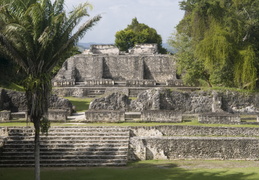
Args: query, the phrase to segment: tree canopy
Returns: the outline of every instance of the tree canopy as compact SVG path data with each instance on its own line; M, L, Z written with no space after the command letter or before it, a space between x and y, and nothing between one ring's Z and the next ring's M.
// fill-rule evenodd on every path
M23 70L27 74L23 84L27 95L27 106L30 119L33 123L35 128L35 179L40 180L39 171L39 130L46 130L48 123L46 117L48 109L48 98L51 91L51 82L50 73L59 61L63 59L73 48L76 42L91 28L100 20L101 16L99 15L89 19L77 30L74 28L79 24L83 17L88 16L88 9L92 7L88 2L80 5L67 14L64 8L64 0L0 0L0 53L17 63Z
M161 37L154 28L151 28L145 24L141 23L138 22L137 18L133 18L132 21L132 22L128 27L123 30L119 31L115 34L115 45L122 51L127 51L131 48L133 48L136 44L151 43L157 43L158 45L158 51L163 54L166 53L166 48L165 50L162 46L162 39Z
M183 78L187 84L200 84L205 80L210 85L234 87L254 89L258 78L259 46L259 1L255 0L213 0L209 1L203 0L187 0L180 3L181 9L185 11L185 16L180 22L177 27L177 33L168 41L171 45L178 49L177 57L180 71L183 73Z

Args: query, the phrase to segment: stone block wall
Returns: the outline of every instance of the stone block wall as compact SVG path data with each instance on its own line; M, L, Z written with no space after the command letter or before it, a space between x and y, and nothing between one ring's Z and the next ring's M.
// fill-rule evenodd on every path
M225 113L206 113L204 114L200 114L198 117L198 119L199 123L214 124L240 124L241 122L240 116L238 115L231 114Z
M124 122L125 120L125 112L123 111L94 111L90 110L85 112L85 117L87 122Z
M163 111L155 110L151 110L147 111L143 111L141 115L141 117L142 121L147 122L169 122L178 123L182 122L182 114L177 112L172 111L168 111L164 110Z
M90 48L90 53L95 54L104 54L115 55L119 55L120 52L118 48L114 45L92 45Z
M126 80L126 86L129 87L152 87L156 86L156 81L154 80Z
M130 160L135 160L170 159L202 159L241 160L258 160L259 156L259 139L257 138L228 137L224 137L220 138L216 137L135 137L130 139Z
M10 120L11 118L11 111L0 111L0 121Z
M143 62L140 58L139 56L134 56L121 55L117 56L106 56L100 57L103 61L103 74L102 78L106 79L119 80L123 80L134 79L139 80L143 79Z
M66 121L67 119L67 110L57 109L49 109L48 112L48 120L53 121Z
M158 53L158 48L157 44L138 44L136 45L135 46L135 47L129 50L129 54L154 54Z
M65 80L61 79L60 80L52 81L52 85L55 87L72 87L76 85L75 80L74 79L68 80L70 79L63 79Z
M257 128L237 127L217 127L197 126L173 125L169 126L167 126L169 125L165 126L161 126L143 127L132 127L130 128L132 137L138 136L139 137L154 136L158 137L167 136L228 136L232 137L236 136L243 137L259 137L259 127Z
M53 80L53 86L67 86L71 84L70 80L75 80L75 85L77 81L78 82L82 82L90 80L110 79L115 81L140 80L152 80L158 83L168 84L167 82L172 80L176 80L176 76L175 61L171 56L167 55L158 55L160 54L152 55L108 55L102 54L94 55L90 55L80 54L72 57L65 61L62 67L56 76Z

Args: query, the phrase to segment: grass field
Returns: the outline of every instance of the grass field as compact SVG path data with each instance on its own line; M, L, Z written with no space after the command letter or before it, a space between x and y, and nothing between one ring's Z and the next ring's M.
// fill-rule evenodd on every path
M88 110L89 108L90 102L94 99L92 98L82 98L70 97L66 97L64 98L70 100L73 105L75 106L75 110L78 112L80 112Z
M259 161L215 161L187 160L183 161L177 160L179 161L143 161L129 164L127 167L114 167L76 168L42 168L41 171L42 180L259 180ZM0 168L0 180L33 180L33 168Z
M75 122L68 123L70 122L64 123L51 123L51 127L60 126L104 126L112 126L123 127L127 127L134 126L132 127L139 126L164 126L171 125L196 126L215 127L242 127L255 128L259 128L259 126L257 125L246 125L242 124L238 125L226 124L203 124L198 122L198 120L193 120L189 122L175 123L155 123L133 122L112 123L73 123ZM29 126L33 127L33 123L29 122L30 123L27 123L23 121L19 122L20 121L13 122L9 121L11 122L2 122L0 123L0 127L12 127L16 126L21 127Z

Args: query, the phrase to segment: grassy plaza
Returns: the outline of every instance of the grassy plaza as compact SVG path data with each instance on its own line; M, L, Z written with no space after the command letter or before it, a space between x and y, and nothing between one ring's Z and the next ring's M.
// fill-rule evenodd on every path
M117 180L255 180L259 179L259 161L229 161L207 160L173 160L159 161L153 160L151 161L145 161L130 163L125 167L74 167L64 168L42 168L41 172L42 180ZM0 168L0 178L3 180L33 180L33 168Z

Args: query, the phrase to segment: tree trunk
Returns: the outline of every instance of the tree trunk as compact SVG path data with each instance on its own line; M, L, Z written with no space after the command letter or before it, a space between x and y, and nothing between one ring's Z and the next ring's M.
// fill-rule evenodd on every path
M40 132L43 132L41 131L47 132L49 127L47 123L47 119L43 115L47 114L48 108L48 104L49 96L51 89L50 81L47 75L43 74L42 74L38 77L29 77L25 87L26 87L26 93L27 101L28 113L30 116L30 121L33 122L34 126L35 133L34 144L34 149L35 167L34 172L35 180L40 180Z
M35 180L40 180L40 123L39 119L38 121L36 120L34 124L35 130L35 132L34 147L35 167L34 172Z

